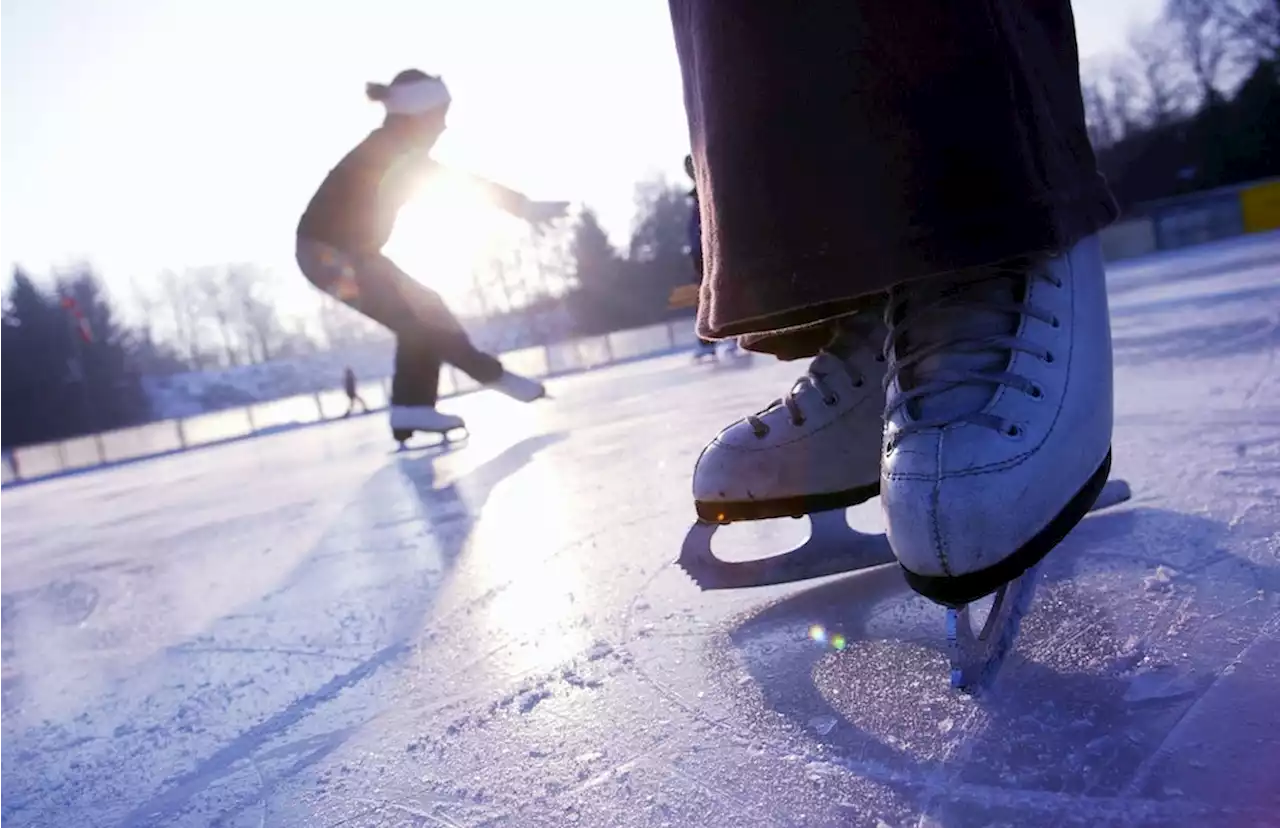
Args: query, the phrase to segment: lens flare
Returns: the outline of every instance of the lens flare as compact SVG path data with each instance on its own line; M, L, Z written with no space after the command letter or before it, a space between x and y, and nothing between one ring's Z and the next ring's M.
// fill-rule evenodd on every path
M846 649L847 645L847 639L843 634L837 633L831 633L825 629L822 625L814 624L808 628L808 638L816 643L829 646L836 651L842 651Z

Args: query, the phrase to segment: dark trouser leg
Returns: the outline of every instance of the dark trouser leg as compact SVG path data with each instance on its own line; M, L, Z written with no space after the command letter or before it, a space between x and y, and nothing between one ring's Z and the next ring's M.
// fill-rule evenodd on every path
M391 401L393 405L420 406L435 406L438 395L438 384L441 361L431 343L422 340L400 336L397 341L395 360L395 370L392 384Z
M711 336L759 333L819 322L856 309L893 284L939 272L1070 246L1115 218L1115 205L1097 169L1084 124L1070 0L820 0L748 3L737 0L669 0L681 64L706 242L707 269L699 311L699 333Z
M318 287L396 333L397 345L391 403L399 405L435 405L441 362L454 365L480 383L492 382L503 375L503 367L496 358L477 349L456 318L436 292L416 282L387 258L376 254L355 258L326 245L306 240L299 240L297 259L303 273Z

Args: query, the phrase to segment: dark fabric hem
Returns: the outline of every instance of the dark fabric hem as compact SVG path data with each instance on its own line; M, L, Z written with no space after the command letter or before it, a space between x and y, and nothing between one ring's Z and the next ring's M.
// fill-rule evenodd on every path
M1092 184L1074 193L979 216L964 215L944 229L918 233L897 243L863 250L832 247L814 255L792 252L745 264L716 262L714 272L702 284L697 325L699 337L719 339L755 334L777 335L748 337L743 344L751 350L797 358L805 354L786 344L785 329L803 328L866 308L880 292L902 282L1041 252L1062 252L1116 220L1119 211L1103 177L1090 171ZM798 332L816 341L812 333Z

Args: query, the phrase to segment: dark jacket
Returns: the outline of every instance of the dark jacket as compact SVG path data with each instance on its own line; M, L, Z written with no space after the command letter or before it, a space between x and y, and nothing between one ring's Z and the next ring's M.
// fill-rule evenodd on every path
M297 236L328 244L351 253L367 253L379 251L390 238L398 211L413 194L418 183L438 167L425 150L416 150L408 146L405 137L384 126L374 130L331 170L309 203L298 225Z

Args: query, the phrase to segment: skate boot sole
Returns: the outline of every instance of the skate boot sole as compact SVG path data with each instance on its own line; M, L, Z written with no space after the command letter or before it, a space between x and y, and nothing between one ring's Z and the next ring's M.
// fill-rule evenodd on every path
M457 440L464 440L470 437L466 425L462 425L446 429L392 429L392 435L398 446L397 451L408 451L418 448L432 448L450 445ZM407 444L417 434L436 434L441 440L437 443L433 443L421 446L411 446ZM462 432L460 437L451 436L456 432Z
M810 537L797 548L765 558L736 561L724 560L716 556L711 547L712 538L723 523L697 520L686 535L677 564L701 590L728 590L776 585L846 573L896 562L885 535L854 531L847 522L844 508L807 514L811 527Z
M723 501L695 500L695 512L700 520L710 523L725 524L742 521L762 520L786 517L798 518L817 513L852 507L878 496L880 487L878 481L872 484L852 488L836 492L797 496L767 500Z
M1072 529L1090 512L1108 480L1112 459L1110 448L1101 465L1058 515L1034 537L1011 555L990 567L958 576L934 576L915 573L903 567L904 576L911 588L919 594L946 607L957 609L994 592L1017 579L1034 567L1069 534Z

